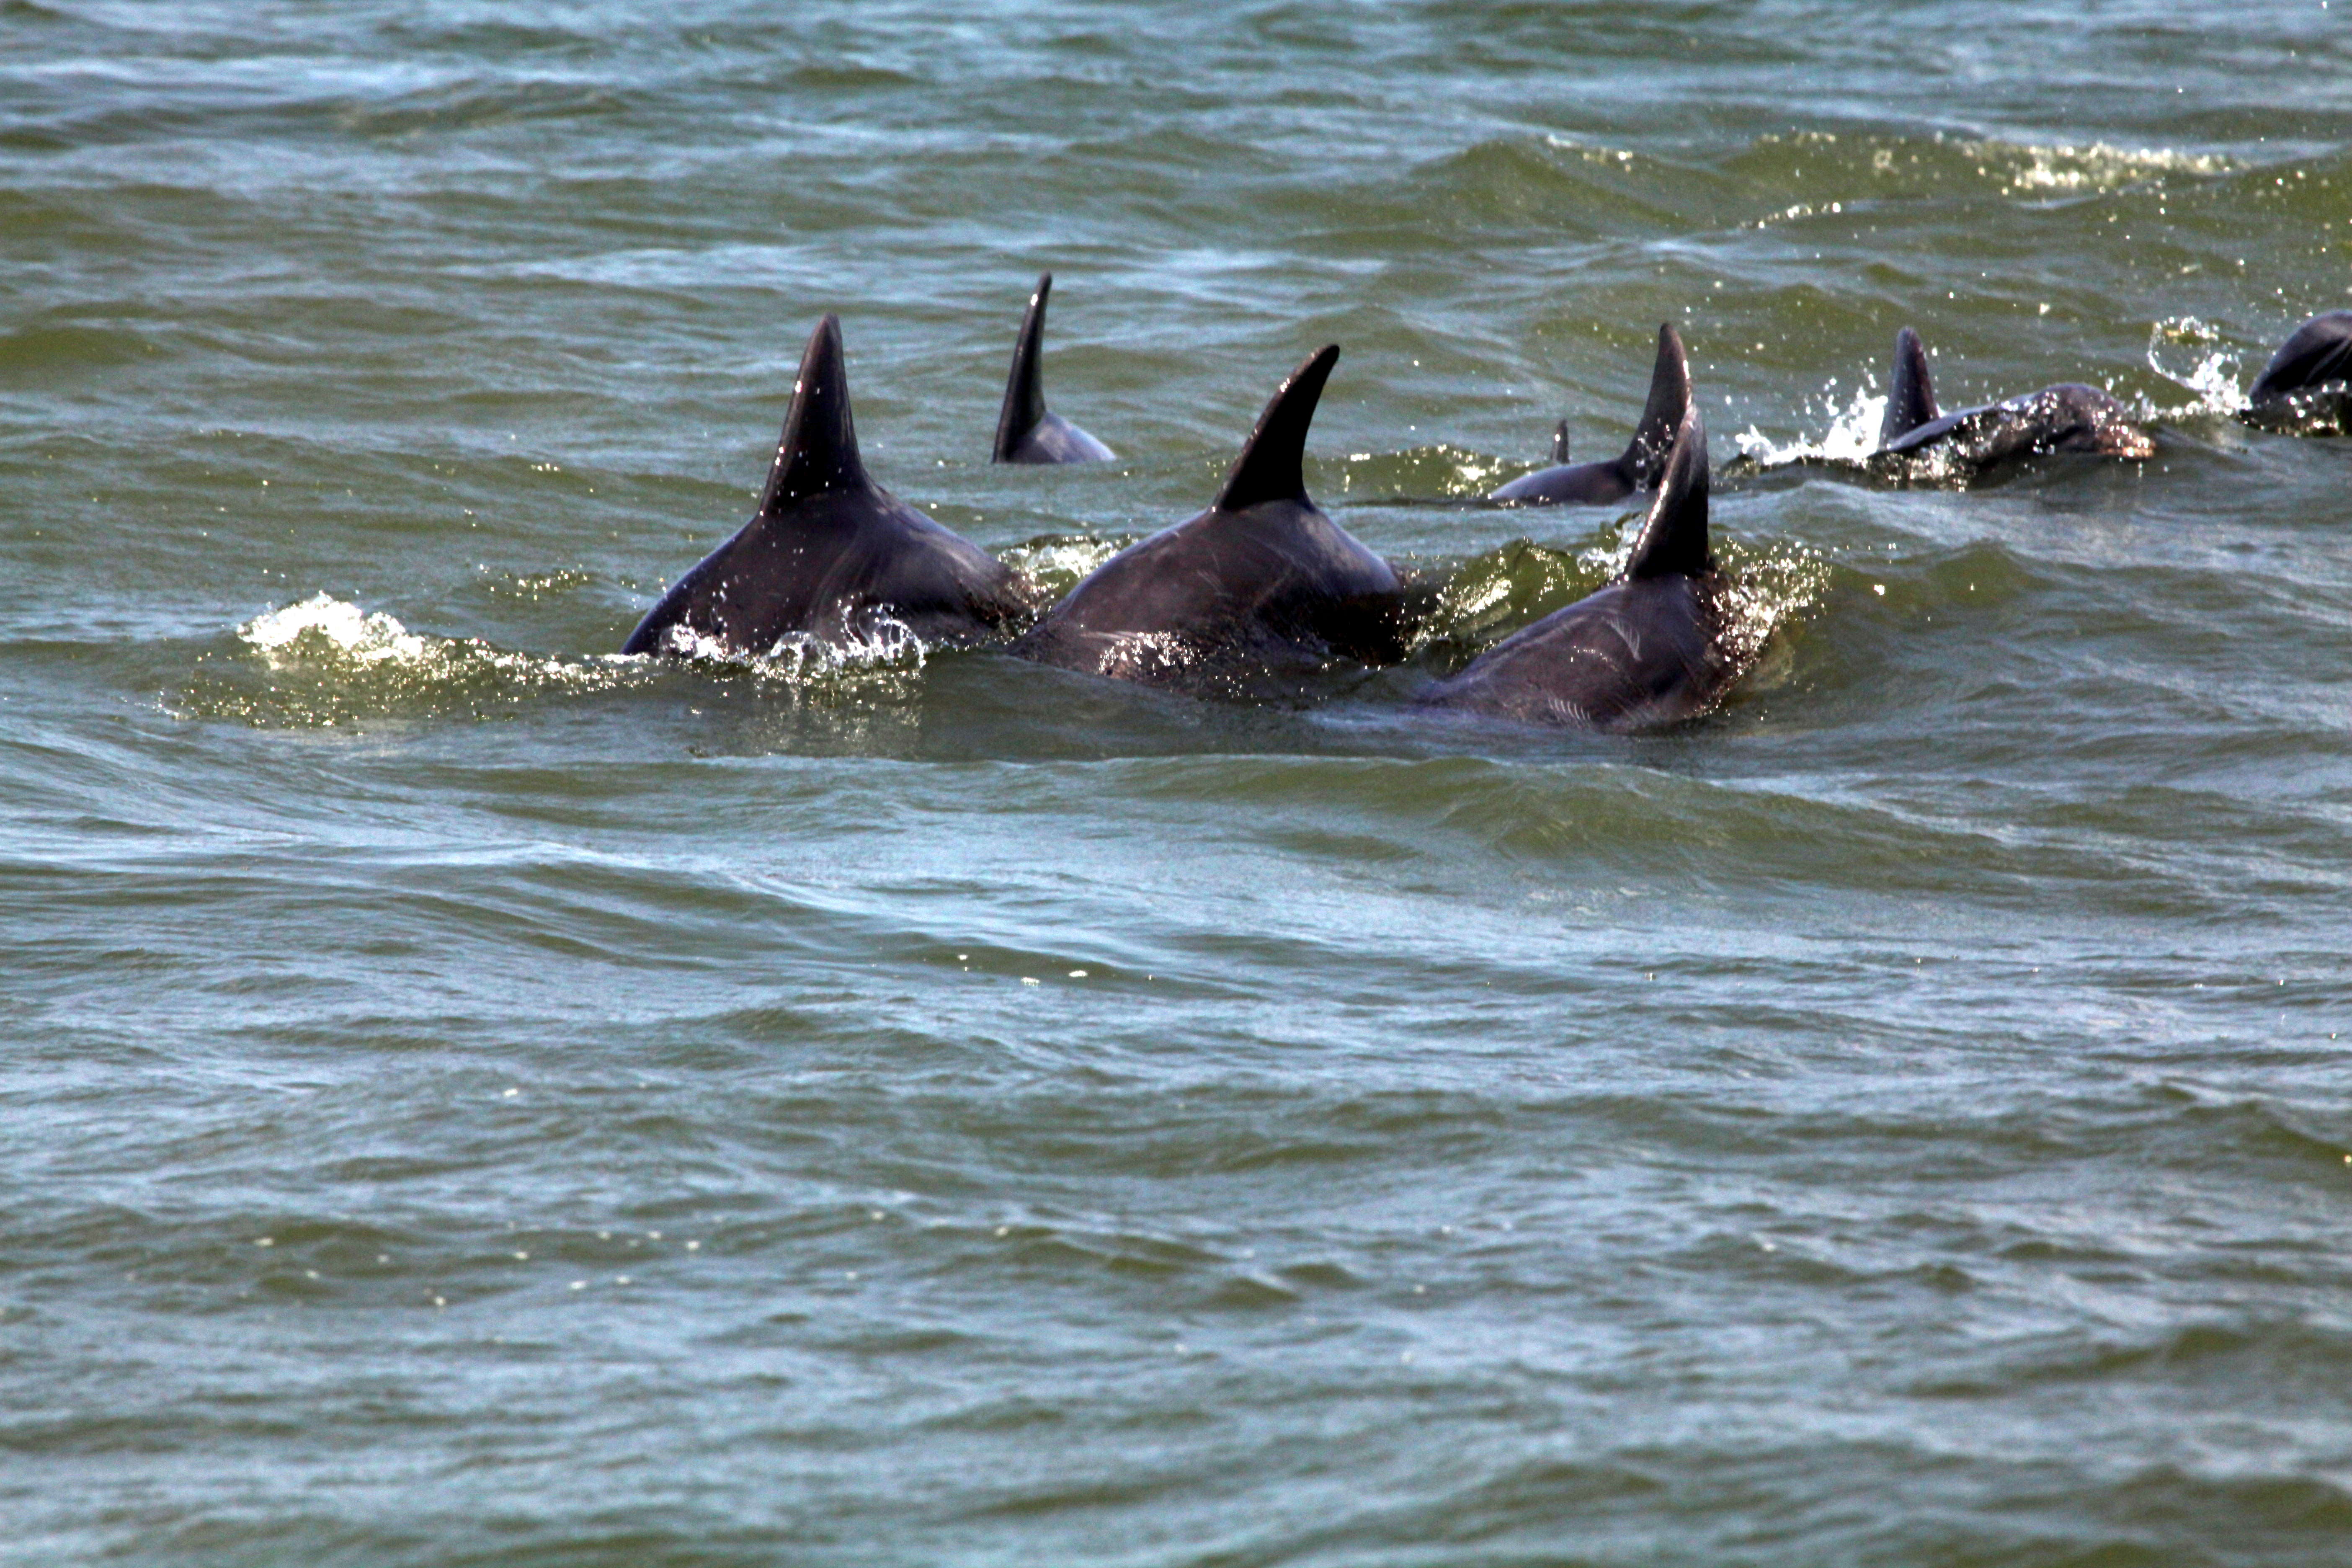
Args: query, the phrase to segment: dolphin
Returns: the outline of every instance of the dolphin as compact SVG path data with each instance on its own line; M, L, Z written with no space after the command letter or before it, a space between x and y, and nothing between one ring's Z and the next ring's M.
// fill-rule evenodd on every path
M853 426L838 317L828 313L808 340L772 468L751 522L683 575L642 620L622 647L625 654L767 653L796 634L834 645L864 642L894 622L929 645L971 643L1008 629L1037 606L1034 585L970 542L919 513L874 482L862 464Z
M1397 576L1388 563L1337 525L1308 497L1303 481L1303 447L1320 395L1339 352L1335 344L1315 353L1276 391L1209 510L1120 551L1076 586L1008 651L1049 665L1201 694L1247 697L1296 689L1300 678L1338 663L1391 664L1404 656L1406 602Z
M1622 731L1671 724L1712 708L1738 671L1726 637L1725 583L1711 558L1708 536L1708 461L1704 421L1695 405L1683 411L1660 485L1621 577L1598 591L1520 629L1421 695L1421 704L1536 723Z
M1504 485L1491 493L1488 500L1517 504L1609 503L1657 485L1683 413L1690 405L1690 377L1684 345L1670 322L1659 329L1658 348L1648 398L1635 434L1623 452L1614 459L1570 466L1569 457L1568 425L1563 419L1556 428L1550 465Z
M1042 274L1031 300L1016 342L996 434L992 461L1012 463L1045 464L1108 460L1117 456L1109 447L1074 424L1047 410L1042 388L1041 371L1042 338L1053 277L1050 272Z
M2241 416L2250 423L2300 433L2352 432L2352 310L2320 313L2303 323L2275 352L2249 391L2247 406Z
M1937 411L1926 353L1917 333L1906 325L1899 332L1874 464L1899 470L1916 463L1949 464L1967 473L1980 472L2009 461L2063 451L2142 459L2154 456L2154 438L2111 394L2083 384L2062 384L1998 402L1945 413Z

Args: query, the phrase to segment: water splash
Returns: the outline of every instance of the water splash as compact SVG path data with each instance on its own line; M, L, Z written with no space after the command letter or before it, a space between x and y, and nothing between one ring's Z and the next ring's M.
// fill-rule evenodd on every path
M2246 399L2234 373L2235 355L2220 347L2219 331L2194 316L2179 316L2160 321L2152 325L2147 354L2147 364L2157 374L2193 394L2191 403L2176 409L2159 409L2143 397L2143 413L2147 416L2192 415L2233 416L2246 406ZM2198 356L2190 367L2179 372L2166 363L2163 355L2169 348Z
M1834 377L1810 405L1824 423L1820 437L1799 436L1790 442L1778 443L1753 426L1733 437L1742 457L1760 468L1770 468L1802 462L1862 465L1876 451L1887 399L1868 378L1841 405Z

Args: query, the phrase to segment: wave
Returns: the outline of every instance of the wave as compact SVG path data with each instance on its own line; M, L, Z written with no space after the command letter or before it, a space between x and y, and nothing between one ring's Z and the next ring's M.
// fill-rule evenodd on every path
M184 717L236 719L263 727L328 728L455 715L479 719L515 714L534 699L602 694L649 687L677 667L672 660L640 655L550 656L502 648L478 637L446 637L412 631L397 618L321 592L267 612L236 627L236 650L226 656L208 653L171 709ZM718 675L820 699L890 695L920 671L929 650L909 628L884 615L846 643L834 644L794 633L758 655L743 654L677 627L664 652Z

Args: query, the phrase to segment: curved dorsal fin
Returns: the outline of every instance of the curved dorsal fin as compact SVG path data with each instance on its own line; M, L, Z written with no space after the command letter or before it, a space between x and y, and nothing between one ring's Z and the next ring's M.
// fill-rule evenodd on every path
M1549 462L1554 466L1564 466L1570 462L1569 422L1563 417L1557 426Z
M992 460L1008 461L1020 441L1045 416L1046 409L1042 385L1042 338L1053 276L1050 272L1043 273L1034 291L1016 342L996 433Z
M1317 351L1281 384L1266 405L1249 439L1232 468L1214 505L1217 510L1234 511L1271 500L1288 500L1309 505L1303 480L1303 448L1319 398L1340 349L1335 343Z
M1636 489L1649 488L1657 483L1686 411L1691 405L1691 389L1686 353L1672 323L1663 323L1659 329L1658 350L1647 400L1636 432L1620 460Z
M758 510L770 514L794 501L825 492L873 488L862 465L852 422L839 317L829 313L819 321L805 349L776 457Z
M1906 325L1898 333L1879 443L1883 447L1938 416L1927 359L1921 340L1913 329Z
M1698 575L1711 569L1707 520L1709 486L1706 439L1701 415L1695 405L1685 410L1655 499L1632 552L1624 576L1630 581L1674 574Z

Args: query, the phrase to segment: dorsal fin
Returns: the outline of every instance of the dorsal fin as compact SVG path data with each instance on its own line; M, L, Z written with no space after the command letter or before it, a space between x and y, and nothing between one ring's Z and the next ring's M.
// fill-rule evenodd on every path
M1913 329L1906 325L1898 333L1879 444L1883 447L1938 416L1927 359L1921 340Z
M1049 271L1041 275L1028 306L1015 346L995 437L992 461L1009 461L1020 441L1045 416L1046 407L1042 387L1042 338L1053 276Z
M1565 466L1570 461L1569 423L1564 417L1557 426L1549 462L1554 466Z
M805 349L776 457L758 509L763 514L774 513L791 503L820 493L873 488L860 458L852 420L839 317L826 314L816 326Z
M1234 511L1274 500L1309 504L1303 480L1303 448L1319 398L1340 349L1335 343L1317 351L1281 384L1266 405L1244 447L1234 464L1215 504L1217 510Z
M1672 323L1661 323L1652 383L1640 424L1620 461L1634 488L1644 489L1656 485L1692 397L1686 353Z
M1706 433L1700 414L1695 404L1685 411L1655 499L1632 552L1624 576L1630 581L1674 574L1698 575L1711 569L1707 521L1709 482Z

